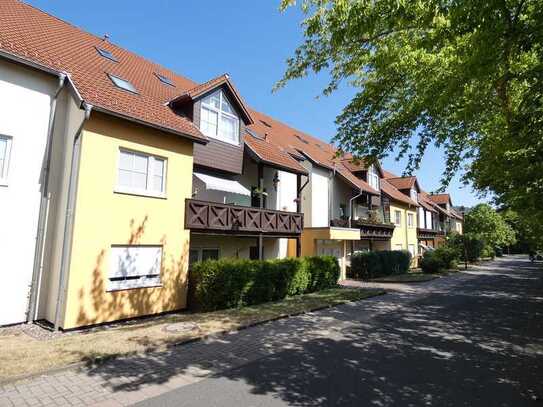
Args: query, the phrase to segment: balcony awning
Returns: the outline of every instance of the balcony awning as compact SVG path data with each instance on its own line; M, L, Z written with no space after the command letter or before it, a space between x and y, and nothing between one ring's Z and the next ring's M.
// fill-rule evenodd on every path
M206 186L207 190L215 190L247 196L251 196L251 192L237 181L222 178L194 172L193 175L202 181Z

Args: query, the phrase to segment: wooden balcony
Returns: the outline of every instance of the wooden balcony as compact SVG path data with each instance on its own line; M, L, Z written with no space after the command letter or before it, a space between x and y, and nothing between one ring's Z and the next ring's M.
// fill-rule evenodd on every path
M190 199L186 199L185 206L185 227L191 231L215 233L221 233L247 235L257 235L261 234L291 237L296 237L301 234L303 227L303 213L289 212L234 205L217 203Z
M433 229L431 229L417 228L417 238L420 239L432 239L436 237L437 236L441 236L445 234L445 232L439 230Z
M360 228L361 234L361 240L391 240L395 226L392 224L367 222L363 220L358 220L355 224Z

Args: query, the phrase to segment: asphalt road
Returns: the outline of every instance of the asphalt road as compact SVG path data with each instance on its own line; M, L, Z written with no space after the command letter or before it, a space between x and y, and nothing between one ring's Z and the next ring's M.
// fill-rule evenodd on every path
M413 301L404 301L389 311L368 314L362 302L347 313L338 313L337 319L349 318L354 324L327 338L309 339L300 346L289 348L197 382L141 402L138 406L439 406L543 406L543 269L520 258L509 258L493 263L492 267L477 273L476 277L452 289L415 297Z

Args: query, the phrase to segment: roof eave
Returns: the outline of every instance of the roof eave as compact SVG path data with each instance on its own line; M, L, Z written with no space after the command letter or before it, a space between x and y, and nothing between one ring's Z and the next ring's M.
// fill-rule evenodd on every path
M285 166L265 159L256 152L249 144L250 143L245 143L245 146L250 150L250 154L255 161L265 164L270 167L287 172L304 175L308 175L308 171L304 169L298 170L294 168Z

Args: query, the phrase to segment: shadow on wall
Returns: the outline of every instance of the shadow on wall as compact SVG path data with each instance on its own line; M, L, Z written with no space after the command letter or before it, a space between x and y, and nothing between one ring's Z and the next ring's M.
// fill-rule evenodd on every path
M113 391L134 391L150 384L161 384L181 373L199 374L210 373L209 380L185 387L176 405L190 405L190 400L219 397L225 404L250 403L258 404L258 396L267 395L294 406L408 405L453 406L489 405L510 406L533 405L532 395L543 394L541 352L543 348L543 326L534 322L534 316L543 313L543 279L518 279L518 274L534 277L533 271L526 270L479 277L477 287L470 281L452 292L448 289L414 302L398 302L398 297L386 296L364 302L365 313L360 312L360 306L347 305L297 318L285 319L206 342L197 342L163 352L122 359L90 369L89 375L102 377ZM232 386L233 391L225 392L225 386Z
M163 250L161 273L161 286L152 288L138 288L108 292L108 275L110 266L106 256L109 247L101 249L96 256L95 264L92 270L92 283L89 288L83 287L78 290L78 305L79 309L75 321L76 326L86 326L128 318L153 314L185 308L188 278L187 273L189 241L185 240L181 248L169 246L167 236L163 235L160 240ZM149 218L147 214L140 222L135 219L130 219L130 233L126 241L130 245L142 244ZM82 281L87 281L84 276Z

